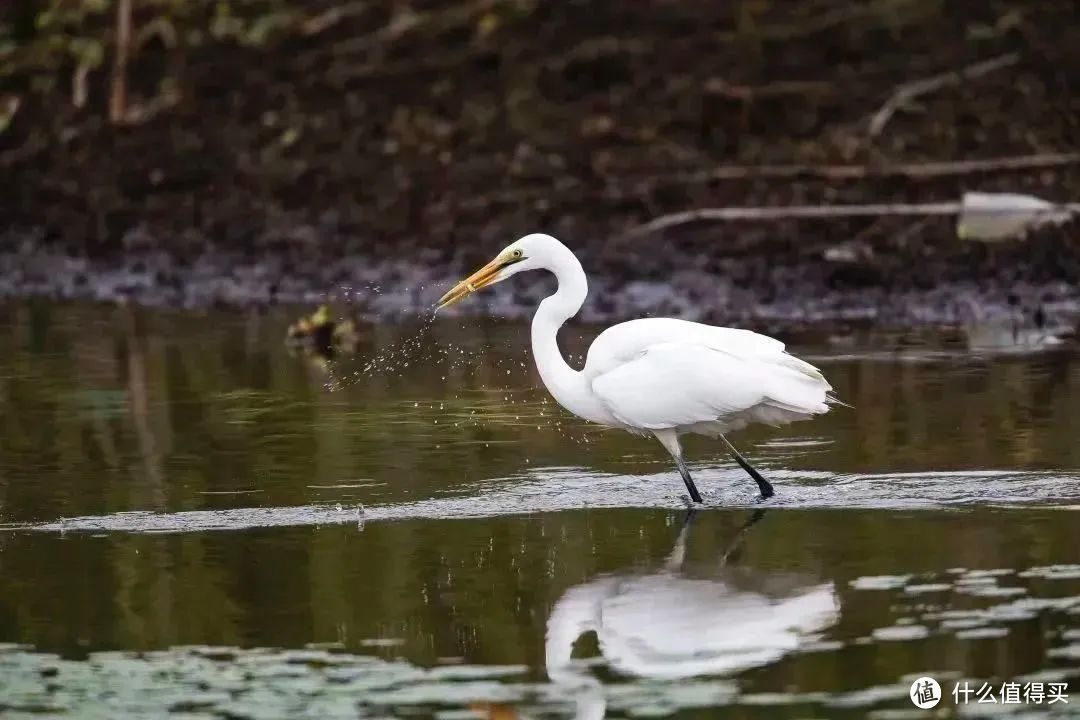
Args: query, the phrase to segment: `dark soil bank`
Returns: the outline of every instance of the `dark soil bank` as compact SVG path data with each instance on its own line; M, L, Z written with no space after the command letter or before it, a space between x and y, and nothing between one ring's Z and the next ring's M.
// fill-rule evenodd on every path
M1080 199L1080 164L1075 159L1017 170L919 172L902 166L1080 150L1080 29L1073 0L962 3L913 0L710 3L489 1L472 3L293 4L252 3L234 33L202 33L209 41L187 42L202 26L220 28L196 1L178 18L144 7L133 15L137 44L128 63L127 110L110 120L114 35L110 15L88 18L76 29L103 47L101 62L41 61L45 30L29 31L15 9L1 9L0 91L7 127L0 131L0 296L42 295L195 306L309 300L351 286L370 315L385 315L428 304L440 286L525 232L545 230L562 238L582 255L595 289L587 313L596 319L653 312L714 320L872 318L899 324L956 321L959 307L1005 304L1011 295L1063 315L1080 306L1080 249L1075 222L1020 243L989 247L956 241L951 220L894 219L689 225L634 240L619 239L627 229L665 213L712 206L956 200L965 189L1021 191L1061 201ZM545 285L539 280L464 306L464 311L523 312ZM906 84L952 72L958 72L875 126L874 115ZM739 172L768 165L800 166L802 171ZM820 169L838 165L865 169L865 176ZM393 296L369 288L410 287Z

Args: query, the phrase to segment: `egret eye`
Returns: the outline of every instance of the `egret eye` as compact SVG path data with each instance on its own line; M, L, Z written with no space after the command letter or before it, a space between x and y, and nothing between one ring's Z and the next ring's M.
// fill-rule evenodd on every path
M522 250L518 249L516 249L512 251L511 256L516 259L520 259L521 258L523 254Z

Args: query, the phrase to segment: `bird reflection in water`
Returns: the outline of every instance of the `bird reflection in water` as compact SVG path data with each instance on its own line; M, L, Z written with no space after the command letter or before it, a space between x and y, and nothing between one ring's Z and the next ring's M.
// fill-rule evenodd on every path
M607 704L602 684L588 672L586 663L571 658L575 643L582 635L594 631L606 666L624 676L653 680L673 680L701 676L725 675L775 662L806 643L809 636L833 625L839 616L839 604L832 581L818 584L785 574L753 572L732 567L728 561L735 555L751 527L765 515L761 509L743 526L719 560L719 569L710 577L690 577L683 568L694 511L689 511L674 548L662 567L655 573L601 577L568 590L555 605L548 619L545 652L546 669L551 680L573 694L578 719L602 719Z

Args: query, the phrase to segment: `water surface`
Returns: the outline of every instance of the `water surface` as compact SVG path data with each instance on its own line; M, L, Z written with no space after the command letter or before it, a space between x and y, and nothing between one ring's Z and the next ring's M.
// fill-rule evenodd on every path
M23 303L0 310L0 710L11 716L42 714L77 717L582 717L699 714L751 717L893 717L915 712L906 694L913 678L932 674L949 690L955 682L1067 682L1080 688L1080 360L1068 343L1037 353L972 352L959 334L808 332L787 338L793 350L819 364L852 409L780 430L754 429L732 437L778 488L774 501L756 503L753 484L712 441L686 443L706 507L690 516L681 482L658 443L583 425L548 402L528 363L526 326L457 321L362 327L359 357L325 362L281 345L288 314L178 314ZM582 354L595 329L571 328L562 337L568 353ZM994 708L1065 714L1080 698L1069 704Z

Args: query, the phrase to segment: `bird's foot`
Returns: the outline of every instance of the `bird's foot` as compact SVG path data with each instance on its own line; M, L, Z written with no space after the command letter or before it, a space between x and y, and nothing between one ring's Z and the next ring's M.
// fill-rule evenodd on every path
M743 470L749 474L755 481L761 494L760 499L762 501L766 500L774 495L774 491L772 485L745 459L722 434L721 437L727 445L733 457Z

